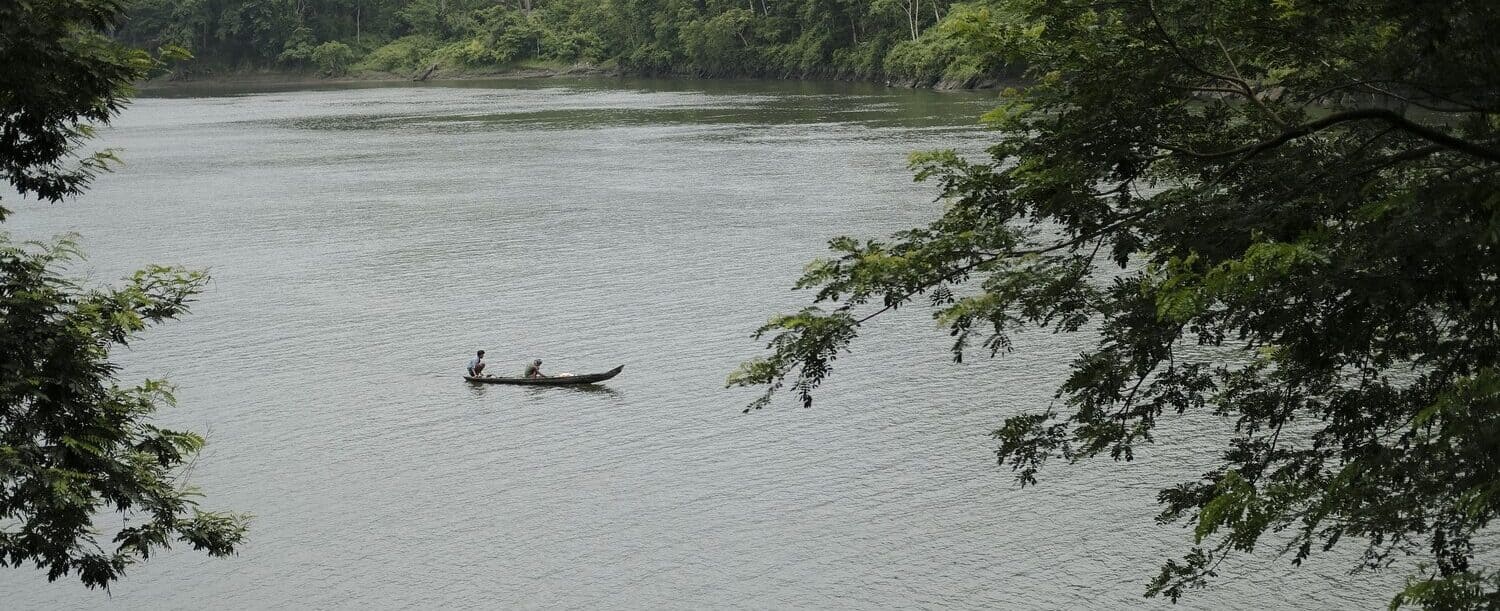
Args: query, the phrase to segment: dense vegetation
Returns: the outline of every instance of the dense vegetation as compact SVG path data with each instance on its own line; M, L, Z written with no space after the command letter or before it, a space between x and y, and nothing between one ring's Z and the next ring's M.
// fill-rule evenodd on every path
M523 63L588 64L637 73L686 73L709 76L743 75L861 79L888 78L915 84L971 85L1003 75L1006 65L959 34L997 10L991 1L957 3L947 0L382 0L135 0L119 36L132 45L150 48L172 45L190 49L198 58L181 69L199 72L256 68L312 69L329 76L361 71L407 73L436 62L446 70L489 69Z
M15 243L0 231L0 564L44 568L50 580L74 573L88 587L107 587L135 563L179 541L217 557L232 553L245 532L246 516L199 511L196 491L183 481L183 471L205 442L198 434L159 427L152 423L153 413L174 403L171 386L159 379L122 387L110 350L128 345L144 328L182 315L206 281L204 273L156 265L133 274L120 288L87 288L65 277L67 265L82 256L73 240ZM0 180L21 195L54 202L83 193L90 179L115 161L111 153L81 154L93 125L106 123L123 107L131 84L159 67L161 59L122 46L103 34L120 20L120 3L112 0L39 0L0 3ZM0 222L8 212L0 206Z
M1417 567L1392 604L1444 609L1500 608L1500 581L1492 522L1500 513L1500 44L1500 4L1492 0L1315 2L1300 0L1011 0L1008 18L968 32L969 44L1026 63L1031 83L986 118L1000 130L985 160L941 152L915 157L919 177L936 181L946 208L932 224L879 240L836 238L832 258L814 264L799 283L827 305L777 317L760 331L771 337L771 355L747 364L730 382L792 388L805 406L870 316L911 303L924 302L954 338L953 355L1009 353L1013 334L1026 329L1097 334L1097 346L1076 358L1053 406L1020 406L994 433L999 461L1016 469L1021 485L1033 484L1045 462L1107 456L1123 461L1149 450L1159 423L1190 411L1217 415L1223 429L1193 433L1225 439L1216 469L1160 491L1161 521L1189 523L1194 544L1181 559L1168 561L1146 591L1174 599L1209 582L1225 556L1272 546L1295 562L1338 546L1361 551L1355 568Z

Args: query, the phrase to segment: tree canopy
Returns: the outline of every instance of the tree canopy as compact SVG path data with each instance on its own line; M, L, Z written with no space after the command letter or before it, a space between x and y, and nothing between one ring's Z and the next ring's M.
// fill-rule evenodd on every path
M951 28L975 47L1026 65L1031 86L1006 92L1003 105L984 118L997 132L984 160L941 151L912 157L918 179L934 181L945 208L931 224L882 239L835 238L832 257L814 263L796 286L816 291L813 307L772 319L758 334L769 339L770 355L746 364L729 382L767 387L757 409L788 385L805 406L871 315L924 301L953 339L953 356L1008 353L1013 333L1027 329L1092 333L1099 339L1058 383L1058 402L1006 418L994 432L997 457L1026 487L1052 459L1075 461L1103 455L1125 461L1147 450L1159 421L1192 411L1216 414L1229 438L1213 471L1160 491L1161 521L1192 524L1193 544L1181 559L1167 560L1145 593L1176 599L1210 581L1225 556L1275 544L1295 563L1339 545L1362 549L1358 569L1415 561L1420 567L1391 603L1439 608L1492 608L1500 604L1500 578L1483 535L1500 510L1500 147L1500 47L1489 38L1500 29L1500 4L1479 0L1429 4L1387 0L1337 2L1012 0L1004 12L975 10Z
M152 425L152 414L174 403L171 385L155 379L136 386L120 386L110 349L127 345L146 327L181 315L207 279L201 272L156 265L135 273L122 288L86 288L63 276L67 264L81 255L71 237L48 243L16 243L0 232L0 561L14 568L29 563L46 570L50 581L74 572L88 587L109 587L130 565L179 540L215 556L231 554L244 535L246 516L199 511L196 491L185 483L183 470L204 443L202 436ZM124 106L131 82L144 77L159 64L151 55L118 44L104 34L119 22L122 3L116 0L38 0L0 5L0 122L0 175L17 193L53 203L83 192L89 180L113 158L108 152L78 156L92 126L107 122ZM119 522L97 523L101 515L116 514ZM112 533L107 550L100 540L104 532Z
M403 72L439 63L446 69L484 69L524 62L587 63L640 73L676 72L703 75L815 76L860 79L889 78L911 83L965 86L1004 75L1007 66L980 54L942 26L956 14L970 13L993 2L956 3L951 0L438 0L136 0L128 23L117 33L122 39L149 47L171 44L193 49L199 60L185 69L192 71L275 67L341 73L336 64L320 60L313 52L331 45L347 46L350 71Z

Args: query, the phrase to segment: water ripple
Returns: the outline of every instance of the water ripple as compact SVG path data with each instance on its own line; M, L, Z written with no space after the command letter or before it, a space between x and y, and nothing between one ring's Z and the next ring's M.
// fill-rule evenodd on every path
M937 209L928 186L912 184L904 165L909 150L949 147L976 154L988 137L972 125L989 97L795 84L699 84L580 82L563 86L493 85L370 87L139 100L99 144L124 147L128 165L78 201L47 208L23 206L9 228L23 238L79 230L93 259L79 272L110 279L151 261L210 268L216 280L190 318L156 330L123 357L130 377L168 375L181 386L182 407L162 415L164 423L209 431L211 446L193 474L212 506L256 514L250 541L234 559L214 560L179 549L135 568L110 598L23 569L0 572L5 608L892 608L1112 609L1168 606L1139 596L1159 560L1187 548L1187 532L1154 524L1154 489L1202 472L1219 423L1204 415L1172 421L1161 434L1175 444L1150 449L1134 464L1088 463L1046 472L1041 486L1021 492L995 463L988 433L1007 415L1047 405L1068 361L1087 346L1089 337L1023 333L1014 356L957 366L948 362L946 339L919 308L876 321L810 411L789 405L741 416L754 391L723 389L724 375L758 348L746 335L770 314L803 303L787 286L833 234L875 236L924 221ZM1229 567L1230 580L1186 600L1184 608L1365 608L1382 604L1395 576L1346 576L1346 553L1316 558L1308 570L1262 554ZM514 371L539 356L551 372L627 368L602 391L472 386L458 380L459 369L473 349L486 348L494 371Z

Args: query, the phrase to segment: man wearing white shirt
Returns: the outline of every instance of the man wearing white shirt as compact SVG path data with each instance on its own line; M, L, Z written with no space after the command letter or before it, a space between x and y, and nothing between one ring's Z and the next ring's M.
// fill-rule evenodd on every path
M485 367L483 359L485 353L483 350L479 350L474 358L470 360L467 366L468 375L472 377L480 377Z

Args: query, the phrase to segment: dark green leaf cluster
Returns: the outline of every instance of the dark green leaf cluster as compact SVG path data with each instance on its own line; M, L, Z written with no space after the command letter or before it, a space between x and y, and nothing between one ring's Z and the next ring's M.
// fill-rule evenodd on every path
M1424 5L1388 0L1337 3L1014 0L991 28L969 30L970 45L1026 65L1032 83L984 118L1000 132L983 163L940 152L914 158L919 179L937 180L946 209L930 226L875 241L833 240L838 259L814 264L801 282L842 314L811 335L798 318L776 319L759 333L772 336L772 356L750 363L732 383L811 388L827 378L833 349L845 350L863 319L927 296L937 320L956 337L956 356L976 340L993 354L1009 350L1009 335L1023 328L1097 332L1098 346L1079 357L1058 390L1060 405L1009 418L996 432L997 457L1029 485L1049 459L1132 458L1162 418L1203 409L1221 417L1228 439L1218 469L1161 492L1162 520L1192 523L1196 545L1183 559L1168 562L1147 593L1178 599L1188 588L1204 586L1226 554L1251 551L1269 535L1298 561L1345 540L1364 547L1362 567L1381 567L1414 555L1424 567L1392 604L1474 609L1500 604L1500 576L1484 565L1483 534L1500 510L1500 165L1500 49L1486 34L1500 29L1500 5L1476 0Z
M153 66L153 59L142 51L126 49L103 34L119 20L123 2L116 0L40 0L0 4L0 135L0 176L22 193L54 201L81 192L88 180L114 159L107 151L75 160L71 154L81 141L92 135L88 123L102 123L122 108L130 90L113 86L140 78ZM7 213L0 207L0 221Z
M112 382L118 368L108 360L111 346L124 346L148 325L179 316L207 279L202 273L156 266L136 273L122 289L86 290L58 275L68 260L79 255L71 239L52 244L0 242L0 560L14 567L30 562L48 571L49 580L74 572L89 587L105 587L120 576L129 564L179 540L214 555L228 555L244 534L244 516L199 512L196 492L181 481L178 474L205 442L197 434L156 427L149 420L158 408L175 404L170 385L152 379L137 387L122 387ZM126 523L112 535L112 550L100 545L96 514L102 510L121 513Z
M152 379L132 388L118 385L110 349L125 345L150 325L180 316L207 280L201 272L155 266L139 271L118 289L87 289L62 277L68 262L82 256L71 238L51 243L14 243L0 232L0 562L15 568L28 563L47 570L49 580L75 573L88 587L108 587L130 564L178 541L217 556L231 554L245 531L246 516L200 512L195 493L181 478L205 440L193 433L162 428L150 423L156 409L174 404L170 385ZM121 3L111 0L38 0L0 5L0 129L0 176L20 194L55 201L83 192L88 180L111 156L99 153L69 165L92 123L105 124L123 105L131 83L158 65L148 54L120 46L101 33L119 20ZM124 524L97 524L100 513L117 513Z

